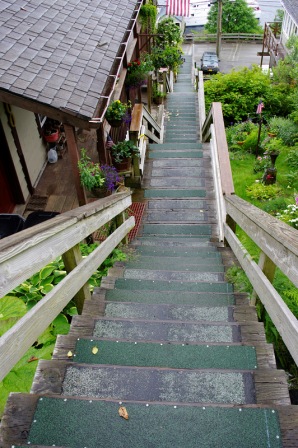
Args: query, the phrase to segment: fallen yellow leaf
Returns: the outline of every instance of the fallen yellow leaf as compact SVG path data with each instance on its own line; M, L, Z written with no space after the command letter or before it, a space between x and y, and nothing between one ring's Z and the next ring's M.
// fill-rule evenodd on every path
M118 411L118 412L120 416L121 417L127 420L129 419L129 416L127 411L125 407L121 406Z
M99 349L95 346L92 348L92 352L94 355L98 353Z
M71 358L73 355L72 351L68 351L67 356L69 358Z

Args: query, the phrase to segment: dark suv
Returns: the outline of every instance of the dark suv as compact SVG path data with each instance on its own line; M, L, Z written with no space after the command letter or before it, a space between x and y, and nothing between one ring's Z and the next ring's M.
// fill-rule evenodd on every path
M219 60L216 53L214 52L204 52L201 61L201 70L205 73L218 73L219 71L219 66L218 64Z

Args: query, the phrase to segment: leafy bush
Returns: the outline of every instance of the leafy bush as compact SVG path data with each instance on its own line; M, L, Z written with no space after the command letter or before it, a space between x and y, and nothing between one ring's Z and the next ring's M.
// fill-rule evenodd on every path
M278 198L274 198L264 204L262 208L263 208L264 211L272 215L274 215L287 207L287 203L284 197L276 197Z
M271 165L271 161L269 156L262 156L264 157L258 156L255 161L255 163L253 169L253 170L255 173L260 172L264 172L266 168L270 167Z
M266 108L270 101L270 80L257 66L253 66L252 70L246 67L239 70L233 70L227 74L220 73L215 75L209 80L204 83L205 93L206 107L207 111L213 101L222 102L222 106L225 122L229 124L244 120L249 116L255 116L257 105L260 98L262 98Z
M51 359L55 344L57 334L67 334L69 330L71 317L77 313L76 307L72 299L69 303L46 330L37 339L33 345L13 368L9 374L0 383L0 418L3 411L6 400L10 392L29 392L37 365L38 359ZM30 309L48 292L65 277L66 273L61 256L57 260L44 267L40 272L36 274L16 288L6 296L0 299L0 337L7 331ZM126 255L120 249L115 249L111 254L91 277L89 281L91 292L95 286L100 286L100 282L102 277L107 274L108 268L112 266L114 262L126 259ZM99 246L96 244L88 245L80 244L82 256L86 256Z
M293 146L298 138L298 125L294 123L291 119L282 117L272 117L269 121L269 127L270 131L276 133L279 139L281 139L286 146Z
M296 169L298 170L298 147L296 147L296 148L289 151L286 158L286 162L291 168Z
M284 222L285 222L296 229L298 229L298 196L296 199L296 203L287 205L286 209L285 209L280 213L276 213L276 217Z
M275 197L279 194L281 193L281 188L275 184L271 185L265 185L261 183L256 183L246 188L247 194L247 196L251 198L252 199L263 201L268 200Z

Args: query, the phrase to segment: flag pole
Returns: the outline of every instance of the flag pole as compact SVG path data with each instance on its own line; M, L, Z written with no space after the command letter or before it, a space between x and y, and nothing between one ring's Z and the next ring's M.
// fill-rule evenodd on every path
M262 110L264 107L263 101L261 99L258 104L256 113L259 114L259 124L258 135L256 147L255 153L256 159L258 156L258 152L260 140L261 133L262 121Z

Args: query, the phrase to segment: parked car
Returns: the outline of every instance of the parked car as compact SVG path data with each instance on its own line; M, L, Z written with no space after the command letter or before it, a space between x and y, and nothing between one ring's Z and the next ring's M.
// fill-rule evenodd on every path
M219 60L216 53L214 52L204 52L201 61L201 70L205 73L218 73L219 71Z

